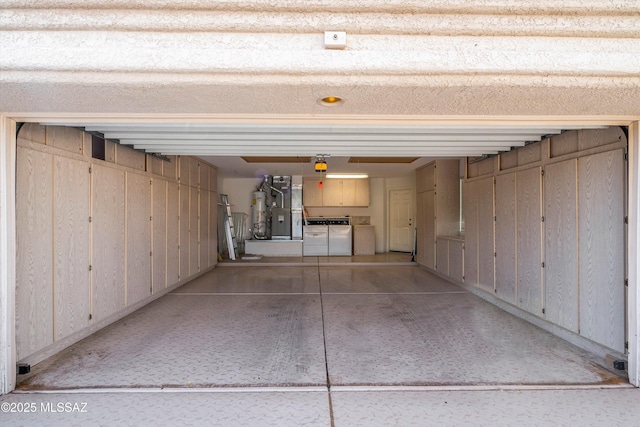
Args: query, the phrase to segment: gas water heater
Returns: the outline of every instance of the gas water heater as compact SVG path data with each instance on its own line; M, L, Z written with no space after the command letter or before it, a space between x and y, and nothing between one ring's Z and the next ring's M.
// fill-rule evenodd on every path
M252 223L253 238L263 240L269 238L267 231L267 215L266 192L257 190L259 191L253 191L252 196L251 223Z

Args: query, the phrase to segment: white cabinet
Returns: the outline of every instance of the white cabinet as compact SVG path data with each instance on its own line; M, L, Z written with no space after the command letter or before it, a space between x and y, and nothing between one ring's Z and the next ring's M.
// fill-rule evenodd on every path
M340 206L357 206L356 199L356 179L346 179L344 180L340 180L342 188L341 187L342 198Z
M369 206L370 200L370 192L369 179L355 179L355 194L354 198L355 200L353 206L358 206L365 207Z
M92 284L91 288L92 308L92 318L99 321L126 307L125 264L125 214L126 210L125 199L125 171L96 164L92 164L92 216L91 227L92 237L91 241L92 247Z
M323 206L323 192L320 186L322 181L321 179L313 178L305 178L303 186L303 206Z
M354 255L375 255L375 226L371 225L355 225L353 228L353 235L354 245L353 249Z
M335 179L305 178L303 186L303 206L312 207L368 207L370 198L369 183L369 179Z
M495 248L494 237L494 177L490 177L465 183L463 208L465 222L464 245L464 284L478 287L495 294L494 275ZM503 242L499 245L504 248L509 242ZM516 250L514 245L512 250Z
M53 155L19 147L17 151L16 208L17 247L16 270L16 333L17 359L19 360L54 342L53 323L53 285L52 281L54 260L52 252L53 242L53 199L50 180L41 179L42 175L50 178L53 174Z
M494 233L494 179L491 177L477 181L477 223L476 227L478 232L477 243L478 241L478 286L486 291L495 292L494 265L495 258Z
M178 157L169 156L169 162L149 163L150 172L144 169L145 155L125 147L119 149L118 162L91 158L91 150L79 150L91 135L64 128L48 128L33 124L18 138L16 178L16 225L17 229L16 278L16 350L18 360L30 357L36 360L63 340L69 344L85 336L106 319L123 317L134 305L167 288L187 280L217 262L217 216L216 169L196 159L183 157L180 163L184 184L177 183Z
M517 238L517 266L516 264L518 293L517 305L521 308L538 316L543 316L542 261L542 207L541 203L542 197L542 176L540 167L535 167L530 169L518 171L516 175L516 210L518 219L516 228Z
M464 240L459 237L438 237L436 247L436 270L441 273L458 282L463 283L464 269L463 263L464 251Z
M625 304L624 269L625 252L624 223L624 149L617 150L586 156L578 159L578 212L579 314L580 334L585 337L622 353L624 352L625 336L625 317L623 308Z
M492 282L484 281L485 290L494 291L499 298L512 304L516 303L517 292L516 285L516 252L517 248L516 233L517 220L516 215L516 173L511 173L497 176L495 182L495 290ZM486 233L483 247L488 247L489 241L493 240L493 236ZM480 227L481 230L486 232L486 227ZM489 209L488 203L486 209L487 213Z
M619 134L613 139L610 134L586 130L551 139L550 145L541 144L542 155L535 146L506 155L493 165L500 165L501 169L491 172L490 168L473 172L484 177L465 182L464 195L465 234L464 253L464 283L481 289L508 303L619 353L625 352L625 233L625 147L624 134ZM461 273L452 271L452 256L458 256L460 249L445 251L438 236L437 270L452 277ZM609 145L611 150L594 153L591 147ZM438 194L442 190L436 178ZM438 211L438 227L440 222L440 208ZM428 195L427 190L417 196ZM444 265L448 261L448 274Z
M459 204L459 160L438 160L416 170L416 186L418 195L417 218L417 259L418 263L432 269L436 269L436 235L443 236L458 234L460 225Z
M426 191L435 189L435 167L436 163L433 162L421 168L416 171L416 191L419 193Z
M433 269L435 268L435 192L432 190L427 192L418 193L417 198L418 203L417 218L417 263Z
M88 165L82 161L55 155L54 159L53 182L53 265L54 340L60 340L90 325L89 315L91 314L90 299L90 224L88 220L90 213L90 179Z
M343 184L342 180L332 179L327 179L323 181L322 189L323 197L322 206L332 207L333 206L339 207L343 206Z

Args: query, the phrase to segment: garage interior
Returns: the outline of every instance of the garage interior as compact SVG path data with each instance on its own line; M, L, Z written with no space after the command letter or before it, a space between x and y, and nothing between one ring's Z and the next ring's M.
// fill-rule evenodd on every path
M238 188L233 180L260 182L260 178L218 178L218 168L204 157L174 156L164 160L73 127L26 123L20 127L17 140L18 232L16 338L19 364L32 366L31 373L18 376L18 392L109 390L277 390L289 388L311 395L310 416L323 424L327 417L351 424L349 394L404 389L416 390L515 387L519 390L547 387L575 390L628 390L626 369L614 370L614 361L626 367L625 342L624 244L626 128L600 126L561 132L492 156L426 160L406 177L379 178L383 181L411 181L415 198L416 253L382 252L372 256L269 256L219 260L219 187ZM103 160L92 155L97 142L112 147ZM326 391L331 390L330 411L325 407ZM287 167L263 163L257 167ZM420 410L407 418L425 416Z
M637 11L622 1L576 3L521 2L506 9L481 2L410 4L364 0L360 6L281 2L219 5L212 11L195 0L167 8L140 0L90 9L91 4L46 2L36 9L19 0L7 2L0 31L0 77L1 255L2 402L89 402L90 414L19 414L0 414L3 423L43 423L197 421L220 425L316 425L507 424L522 420L623 424L637 419L638 339L637 269L639 93L637 46ZM238 215L251 216L252 194L266 175L300 177L309 216L359 218L352 227L370 227L369 255L325 256L302 254L304 238L291 254L284 241L252 248L231 261L225 251L222 193ZM313 169L319 156L326 160L327 172L367 174L357 188L366 188L366 199L322 203L334 191L333 180ZM323 37L345 28L347 45L335 50ZM244 227L243 245L253 240L248 226ZM403 208L408 224L394 223Z

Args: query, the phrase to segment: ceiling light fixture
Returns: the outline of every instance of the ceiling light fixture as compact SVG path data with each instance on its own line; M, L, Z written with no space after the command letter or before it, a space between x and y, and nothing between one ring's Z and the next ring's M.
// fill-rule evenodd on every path
M334 96L329 96L319 100L319 103L324 106L335 106L341 103L342 103L342 99L338 97Z
M355 179L364 179L369 177L368 174L364 173L331 173L326 175L327 178L350 179L348 178Z

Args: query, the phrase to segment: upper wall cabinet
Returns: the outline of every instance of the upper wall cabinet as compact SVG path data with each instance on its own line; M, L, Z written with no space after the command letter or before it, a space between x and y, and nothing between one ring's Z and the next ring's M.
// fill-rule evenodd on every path
M190 171L191 165L191 158L187 156L178 156L178 182L182 185L190 186L190 179L191 175Z
M325 179L320 189L323 195L322 200L322 206L343 206L343 184L342 180L332 179Z
M370 200L370 186L369 179L355 179L355 187L354 206L369 206Z
M303 182L303 205L311 207L342 207L346 206L357 207L365 207L369 206L370 192L368 179L333 179L305 178Z
M210 176L210 170L211 170L210 166L203 162L199 162L199 168L198 166L199 176L199 180L200 188L204 190L210 190L210 185L211 181Z
M460 180L459 176L460 164L459 160L456 159L452 160L437 160L435 164L435 180L433 185L436 193L436 216L437 220L436 233L441 236L443 235L448 236L457 235L460 231Z
M120 165L128 167L141 171L146 171L146 155L142 152L135 150L128 146L117 144L115 145L116 153L116 163Z
M435 161L421 168L416 171L416 189L417 193L436 189L435 188Z
M178 156L166 156L169 161L163 162L163 176L170 179L177 179L178 160Z
M317 178L304 178L303 185L303 205L311 207L323 206L323 201L322 180Z
M58 126L48 126L46 136L48 145L68 151L77 154L83 154L83 150L84 132L75 128Z
M209 185L209 190L212 192L217 192L217 186L218 188L217 179L217 170L215 167L211 167L209 173L210 184Z
M454 235L458 233L460 229L460 215L459 211L460 207L460 180L459 175L460 161L456 159L451 160L438 160L416 170L416 188L417 193L428 191L435 191L437 196L436 210L437 208L436 216L438 220L437 229L437 235Z

